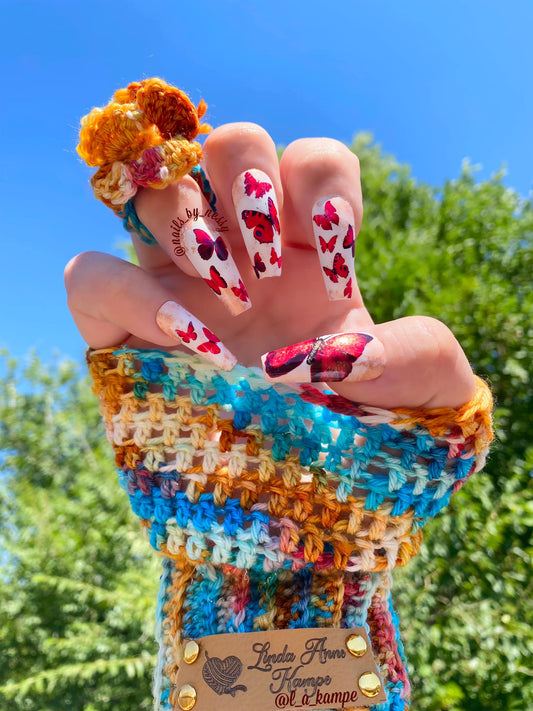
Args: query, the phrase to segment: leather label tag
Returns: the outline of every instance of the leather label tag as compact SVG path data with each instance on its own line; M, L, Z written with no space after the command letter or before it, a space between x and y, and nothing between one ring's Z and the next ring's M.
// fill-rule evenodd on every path
M182 646L183 659L180 663L175 686L172 690L173 708L200 711L230 711L246 708L256 711L317 711L321 709L350 709L375 706L387 700L380 674L373 656L369 640L364 628L346 629L317 628L313 629L294 629L206 636L195 640L186 640Z

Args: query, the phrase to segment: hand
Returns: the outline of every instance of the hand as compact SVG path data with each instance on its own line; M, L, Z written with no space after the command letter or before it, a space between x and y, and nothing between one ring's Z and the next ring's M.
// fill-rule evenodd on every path
M345 249L330 242L336 227L342 225L347 234L351 224L355 240L360 228L363 214L358 158L345 145L329 139L300 139L286 149L279 164L273 141L262 128L251 124L227 124L210 133L204 147L205 167L217 199L217 219L194 220L196 207L200 216L209 210L196 182L188 176L160 191L151 188L140 189L135 198L136 214L157 239L158 245L147 245L135 237L133 239L140 267L108 255L89 251L70 260L65 272L69 306L82 336L93 349L127 344L134 347L184 348L159 326L164 324L157 312L165 302L177 302L216 334L242 365L261 367L261 354L326 334L367 333L383 345L384 367L370 373L372 379L359 382L338 381L328 385L344 397L376 407L457 407L467 402L474 395L474 377L465 355L453 335L442 322L421 316L374 324L364 304L354 275L345 271L350 268L350 259L344 259L352 248L347 241ZM267 193L277 196L277 211L281 227L283 266L281 276L266 278L269 270L276 273L276 234L253 238L254 216L250 203L239 201L246 193L245 174L251 171L247 186L253 200L264 190L252 182L270 179L272 187ZM234 283L235 289L218 289L231 296L223 301L199 278L197 268L220 267L221 278ZM229 259L204 258L218 250L224 256L224 246L217 239L219 234L229 248ZM258 258L251 262L253 250L248 254L242 232L248 236L249 245L256 239ZM273 228L274 213L254 227ZM341 214L340 222L328 229L328 215ZM239 293L239 279L245 284L252 306L249 309L244 292ZM232 256L239 274L221 269L230 266ZM205 272L216 291L216 278L212 272ZM196 234L193 254L188 239ZM333 301L328 299L327 287L331 295L342 298ZM343 286L343 290L332 295L331 290ZM351 278L352 298L346 285ZM203 245L204 253L198 257L198 249Z

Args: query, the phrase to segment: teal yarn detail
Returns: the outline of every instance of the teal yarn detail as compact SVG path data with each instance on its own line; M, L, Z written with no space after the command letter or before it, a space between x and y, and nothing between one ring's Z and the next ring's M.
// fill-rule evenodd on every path
M136 212L132 197L124 206L123 210L117 214L122 220L124 229L129 232L134 234L144 243L152 246L157 244L157 241L150 231L140 220Z
M204 170L200 165L196 165L191 169L190 174L193 179L197 182L205 198L214 212L216 212L216 196L212 188Z

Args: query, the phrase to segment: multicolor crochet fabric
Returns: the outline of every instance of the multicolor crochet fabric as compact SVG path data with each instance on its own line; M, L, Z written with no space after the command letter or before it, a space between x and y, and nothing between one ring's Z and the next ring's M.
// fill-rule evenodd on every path
M155 708L161 711L178 709L175 681L184 639L223 633L292 628L365 626L386 687L388 703L373 707L382 711L400 711L408 706L409 686L397 618L391 603L391 570L408 562L419 551L424 523L441 510L472 473L482 468L491 437L491 393L480 379L474 399L460 409L390 411L353 404L309 386L296 390L266 382L259 370L237 366L230 372L217 371L201 357L122 348L90 352L89 365L110 441L114 447L120 480L153 547L165 557L157 610L160 655L154 683Z

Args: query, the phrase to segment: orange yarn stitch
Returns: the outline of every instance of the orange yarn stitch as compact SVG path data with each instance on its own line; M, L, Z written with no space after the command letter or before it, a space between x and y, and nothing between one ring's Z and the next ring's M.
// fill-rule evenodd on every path
M201 145L193 140L198 134L210 132L211 126L199 122L206 112L207 106L203 99L196 108L184 92L158 78L153 78L131 84L115 93L112 101L104 108L95 108L81 120L80 140L77 151L87 164L99 168L91 180L95 196L119 214L124 206L137 192L138 187L163 188L183 177L202 159Z

